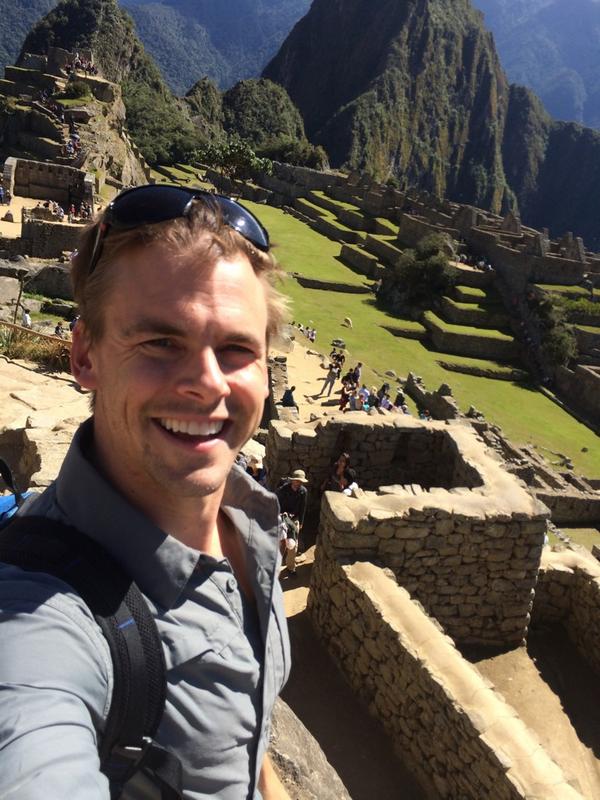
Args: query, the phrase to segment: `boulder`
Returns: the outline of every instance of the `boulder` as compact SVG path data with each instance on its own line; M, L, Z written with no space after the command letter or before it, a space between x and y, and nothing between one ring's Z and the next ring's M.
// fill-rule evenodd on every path
M60 265L43 267L31 278L27 281L27 291L34 294L41 294L47 297L68 300L72 300L73 298L70 277L70 269L66 266Z
M275 769L292 800L351 800L350 796L336 772L327 760L319 744L285 702L279 698L275 704L272 723L270 754Z
M16 304L19 293L20 284L18 279L14 277L4 277L0 276L0 305L10 305L14 306Z

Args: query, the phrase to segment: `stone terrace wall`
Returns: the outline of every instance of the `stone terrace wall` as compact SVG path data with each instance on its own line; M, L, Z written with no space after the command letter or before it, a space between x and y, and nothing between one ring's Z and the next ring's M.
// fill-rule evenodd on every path
M418 421L403 415L385 420L363 416L364 421L346 421L347 417L361 418L360 412L351 412L342 419L319 423L313 429L276 422L271 425L267 447L267 467L273 484L296 468L306 468L309 479L309 502L315 504L321 481L341 451L348 451L362 488L382 487L377 492L367 491L357 498L331 492L324 494L321 507L320 546L329 558L378 561L393 570L400 584L415 596L457 641L502 646L519 645L526 634L549 511L485 452L470 425Z
M73 167L23 159L8 158L5 163L4 170L4 186L16 195L43 200L53 200L62 204L66 208L72 203L78 204L83 201L90 203L93 207L94 180L92 175Z
M502 647L520 644L526 636L547 518L541 510L536 518L521 511L512 514L495 511L491 498L482 499L478 510L465 494L449 496L454 502L445 504L441 491L410 498L400 492L381 498L368 494L364 502L335 493L325 493L320 524L321 546L329 558L376 561L392 569L399 583L424 605L428 613L436 617L446 632L461 644L476 643Z
M451 388L444 384L437 390L432 392L427 390L421 378L409 372L404 390L417 404L421 408L428 410L434 419L456 419L460 417L460 411L456 402L452 395Z
M574 371L564 367L559 367L556 371L555 379L560 393L585 416L595 423L600 425L600 369L586 366L578 365Z
M71 252L77 248L82 228L77 226L31 219L27 219L24 214L21 238L22 252L33 257L45 259L59 258L64 252Z
M502 697L493 691L472 665L465 661L435 625L385 571L367 563L344 566L322 558L315 563L308 606L315 627L353 687L390 734L399 755L436 797L452 800L515 800L519 798L574 800L581 797L566 781L564 775Z
M341 452L348 452L359 483L363 488L374 489L386 484L418 484L424 487L480 486L482 482L476 468L460 454L456 442L444 426L433 423L425 423L402 414L386 414L368 415L363 412L350 412L346 414L313 423L293 424L274 422L270 428L267 452L267 465L272 487L293 470L300 468L305 469L310 479L309 490L309 503L318 508L320 504L319 487L329 475L332 467Z
M600 564L586 551L577 551L568 550L554 553L545 551L539 575L532 615L534 623L562 623L580 654L600 676Z

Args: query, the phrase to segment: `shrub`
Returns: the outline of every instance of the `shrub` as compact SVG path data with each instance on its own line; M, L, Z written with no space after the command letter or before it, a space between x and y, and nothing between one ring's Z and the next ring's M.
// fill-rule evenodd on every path
M542 353L552 366L564 366L573 358L577 356L578 350L577 341L572 327L567 320L567 312L563 300L547 295L539 304L537 308L537 316L540 324L542 340L541 345Z
M410 249L403 252L394 269L384 280L382 288L378 294L378 302L394 311L400 312L408 310L413 311L432 306L450 287L455 281L455 274L449 263L447 253L448 243L444 236L432 234L420 241L415 249Z
M90 89L87 83L81 80L74 80L68 82L62 96L67 99L78 99L88 97L90 94Z
M577 355L578 351L577 342L572 330L569 326L563 324L559 324L545 331L542 342L542 350L544 355L553 366L564 366L573 358Z
M0 330L0 351L9 358L29 360L40 364L51 371L69 371L69 348L63 343L38 337L31 333L19 332L1 325Z

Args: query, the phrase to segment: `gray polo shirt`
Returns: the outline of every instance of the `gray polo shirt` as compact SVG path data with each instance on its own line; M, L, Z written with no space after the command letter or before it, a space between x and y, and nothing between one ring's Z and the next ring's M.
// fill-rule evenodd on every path
M102 544L134 578L153 611L164 648L167 666L168 691L165 712L156 738L158 743L175 753L183 762L185 798L232 800L261 797L256 786L268 740L272 706L290 671L289 643L278 573L277 501L275 497L235 466L229 477L221 509L231 518L244 543L248 571L256 603L244 599L227 559L217 560L186 546L153 525L104 480L84 454L92 429L89 421L77 432L57 480L28 512L69 523ZM111 700L113 673L108 645L86 606L66 584L53 577L0 564L0 797L4 800L38 800L42 797L73 800L109 800L108 782L99 771L97 731L102 731ZM155 792L138 780L125 791L128 798L152 798Z

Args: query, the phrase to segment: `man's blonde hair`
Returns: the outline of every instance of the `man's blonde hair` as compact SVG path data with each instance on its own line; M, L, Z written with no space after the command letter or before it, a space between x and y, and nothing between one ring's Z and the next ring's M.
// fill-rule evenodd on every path
M158 244L170 254L177 256L192 252L197 256L199 267L214 264L218 258L228 259L240 254L247 257L255 273L264 284L268 313L267 340L278 331L287 313L287 300L275 287L283 275L273 256L258 249L224 221L217 207L196 199L188 215L152 225L144 225L126 231L110 230L102 242L102 253L91 276L89 267L103 216L83 230L78 250L72 259L71 275L74 297L87 333L91 340L98 340L104 332L104 312L107 298L114 281L113 267L119 255L126 251Z

